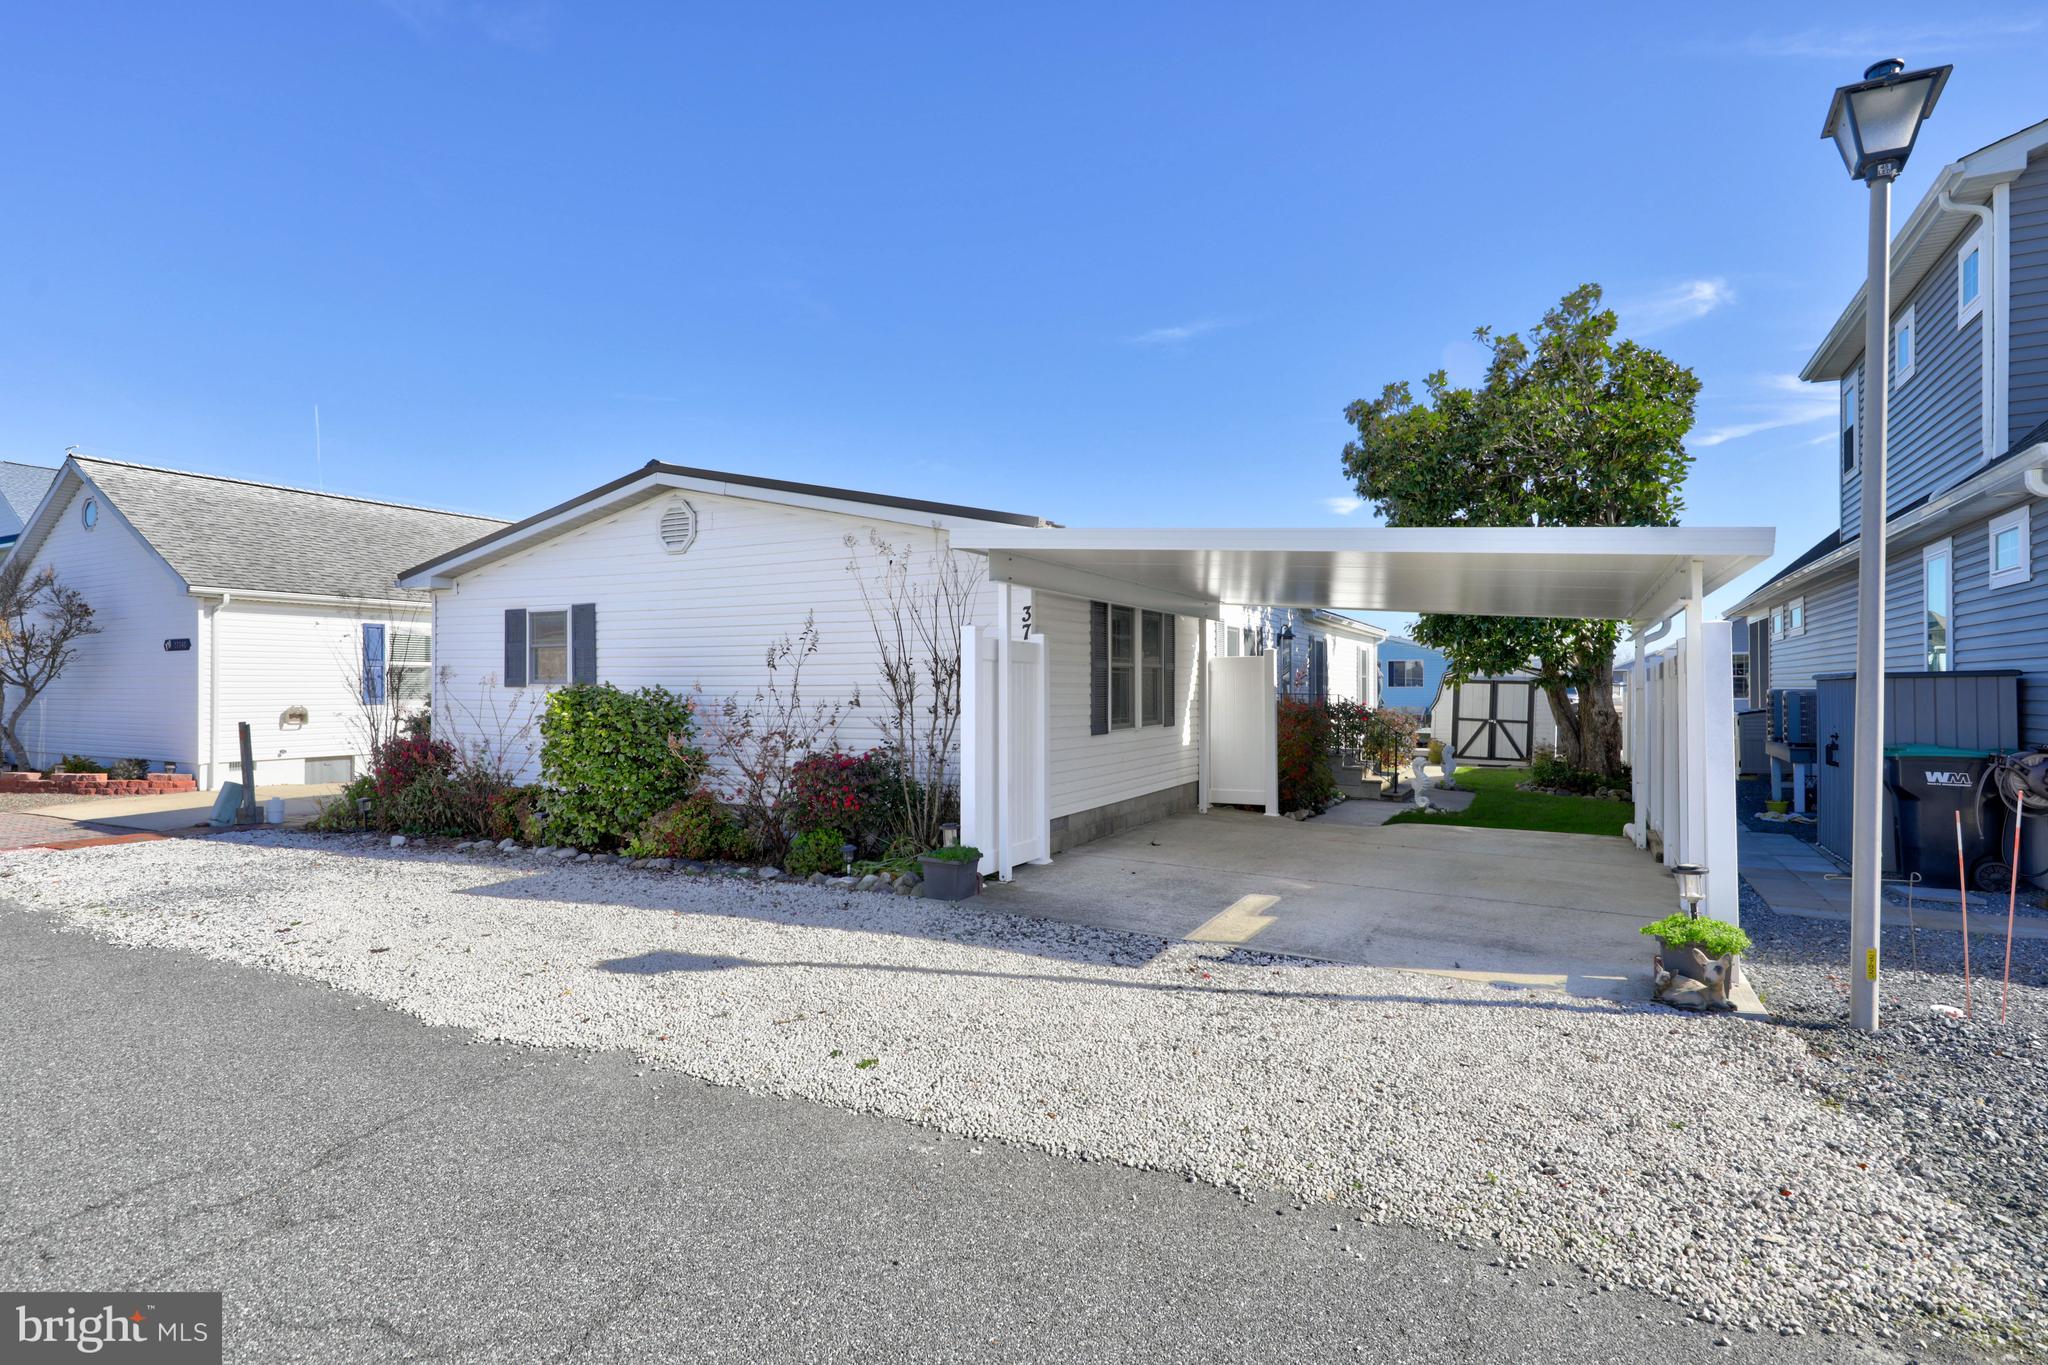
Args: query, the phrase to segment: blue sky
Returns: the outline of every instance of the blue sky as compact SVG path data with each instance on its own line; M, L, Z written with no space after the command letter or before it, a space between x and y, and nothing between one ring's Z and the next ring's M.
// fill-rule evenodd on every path
M2048 21L2032 6L1658 7L1306 6L737 6L472 0L314 0L287 6L17 6L0 27L0 106L12 135L0 157L0 457L56 464L65 449L518 518L654 458L1037 512L1072 524L1362 524L1338 469L1345 402L1443 365L1473 375L1472 326L1524 327L1574 284L1600 281L1630 330L1695 368L1704 381L1686 521L1778 525L1784 560L1832 526L1831 391L1802 390L1793 376L1861 278L1863 200L1818 132L1830 90L1880 55L1958 68L1901 186L1900 219L1943 162L2048 114L2039 90Z

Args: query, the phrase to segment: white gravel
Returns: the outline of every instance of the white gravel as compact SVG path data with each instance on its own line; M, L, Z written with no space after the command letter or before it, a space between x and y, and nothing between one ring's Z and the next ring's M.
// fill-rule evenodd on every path
M1509 1267L1532 1255L1574 1262L1607 1283L1649 1287L1716 1321L1761 1332L1831 1330L1922 1338L1961 1325L2027 1333L2033 1268L2000 1262L1989 1224L1913 1172L1897 1131L1826 1096L1814 1056L1795 1032L1751 1023L1128 936L841 889L446 851L268 832L0 857L0 896L117 943L175 947L315 978L485 1038L526 1045L634 1051L652 1064L758 1092L809 1098L988 1138L1346 1207L1359 1219L1413 1224L1495 1250Z

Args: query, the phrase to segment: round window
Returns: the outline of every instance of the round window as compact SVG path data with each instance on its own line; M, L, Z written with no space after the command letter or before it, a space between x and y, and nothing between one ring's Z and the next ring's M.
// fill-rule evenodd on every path
M83 527L89 530L95 528L98 517L97 500L89 498L85 501L81 510L81 518Z

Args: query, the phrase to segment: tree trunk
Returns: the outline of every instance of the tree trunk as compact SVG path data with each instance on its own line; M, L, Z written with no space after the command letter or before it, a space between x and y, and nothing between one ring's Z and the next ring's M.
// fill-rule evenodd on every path
M1587 770L1609 778L1618 778L1623 767L1620 717L1614 705L1612 692L1610 668L1604 676L1602 685L1582 687L1583 731L1586 759L1583 765Z
M1557 738L1556 747L1558 758L1568 766L1575 768L1583 767L1582 721L1577 708L1569 698L1566 685L1562 680L1544 682L1541 686L1553 713Z

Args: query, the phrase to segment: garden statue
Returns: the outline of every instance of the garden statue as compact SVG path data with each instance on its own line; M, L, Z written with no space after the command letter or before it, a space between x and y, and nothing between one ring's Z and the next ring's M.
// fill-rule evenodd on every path
M1456 752L1453 742L1446 738L1441 744L1441 775L1436 784L1445 789L1455 790Z

